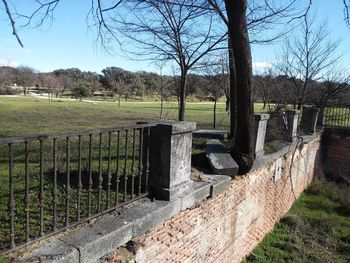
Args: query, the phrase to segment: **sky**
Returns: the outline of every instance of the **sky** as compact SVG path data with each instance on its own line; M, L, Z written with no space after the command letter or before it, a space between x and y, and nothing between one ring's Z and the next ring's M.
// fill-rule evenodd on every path
M71 68L75 67L85 71L92 71L100 73L102 69L112 66L120 67L132 71L159 71L155 65L150 62L144 61L140 62L128 58L120 52L112 55L107 53L96 45L96 33L88 29L86 18L89 8L90 1L83 0L67 1L62 0L60 4L57 8L52 23L46 23L44 27L40 29L22 29L18 23L18 31L25 48L21 47L13 36L9 22L5 15L2 4L0 6L2 14L0 20L0 65L17 66L23 65L31 67L40 72L49 72L61 68ZM342 0L319 0L314 2L313 7L317 23L327 20L332 39L342 39L340 47L340 51L343 55L342 61L344 67L350 70L350 28L346 26L344 21ZM253 68L255 72L260 72L271 65L276 62L276 53L280 49L281 41L269 45L252 45ZM26 10L30 10L32 3L30 0L11 0L19 9Z

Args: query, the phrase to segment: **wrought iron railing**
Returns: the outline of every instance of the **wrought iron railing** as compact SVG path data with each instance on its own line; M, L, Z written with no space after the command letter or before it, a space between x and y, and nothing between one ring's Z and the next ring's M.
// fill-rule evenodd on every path
M0 138L0 251L6 251L15 249L31 242L68 228L143 197L148 194L149 154L149 138L151 125L147 124L92 130L80 132L70 132L24 137Z
M326 127L333 127L346 128L350 128L350 108L348 107L326 107L328 108L324 109L323 116L323 125Z

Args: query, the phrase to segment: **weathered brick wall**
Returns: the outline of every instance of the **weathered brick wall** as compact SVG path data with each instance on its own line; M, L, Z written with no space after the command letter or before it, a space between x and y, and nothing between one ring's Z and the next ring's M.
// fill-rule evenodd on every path
M205 201L199 205L178 214L163 224L156 227L147 233L134 239L136 253L135 262L239 262L246 257L273 227L276 222L288 211L295 200L311 181L314 175L315 165L319 147L319 140L307 144L301 149L295 151L291 172L290 170L293 151L282 157L282 177L275 182L274 176L275 170L275 161L244 176L235 178L228 190L213 198Z
M350 181L350 129L326 129L322 136L321 150L322 148L322 161L324 165L325 169L326 176L333 177L342 176L347 177Z

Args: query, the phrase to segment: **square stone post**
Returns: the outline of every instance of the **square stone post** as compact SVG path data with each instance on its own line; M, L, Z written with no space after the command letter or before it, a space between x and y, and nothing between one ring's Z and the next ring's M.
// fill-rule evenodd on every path
M313 134L315 133L318 116L319 112L319 108L307 106L303 106L303 110L300 125L300 131L306 134Z
M191 188L192 184L192 180L190 179L191 167L192 139L192 132L196 130L196 123L194 122L157 121L147 121L141 123L149 123L157 125L151 128L150 137L149 164L150 164L149 187L152 195L158 199L168 201L180 196Z
M300 111L296 110L288 110L286 111L286 115L288 126L288 128L286 136L287 141L291 142L295 141L297 137L298 119L298 115Z
M270 114L264 113L255 113L255 132L256 136L255 145L255 158L258 158L264 155L264 147L266 132L267 124L269 117L270 119Z

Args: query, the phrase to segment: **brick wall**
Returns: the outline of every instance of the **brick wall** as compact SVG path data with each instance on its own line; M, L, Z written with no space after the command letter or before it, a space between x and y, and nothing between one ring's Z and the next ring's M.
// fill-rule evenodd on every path
M349 167L350 159L350 129L326 129L322 136L322 142L321 146L322 152L322 161L324 165L325 169L326 176L331 177L335 177L342 176L347 177L350 181L350 165Z
M282 169L281 178L275 181L275 168L276 160L272 161L248 174L232 180L230 188L224 192L176 215L169 220L147 232L147 233L132 240L130 250L134 251L133 262L139 263L150 262L154 263L161 262L203 262L208 263L213 262L239 262L246 257L273 227L276 222L288 211L295 200L312 180L316 169L315 164L318 157L319 140L316 139L282 156ZM107 257L102 261L115 262L122 262L127 257L120 254L121 249ZM294 164L291 166L292 155Z

